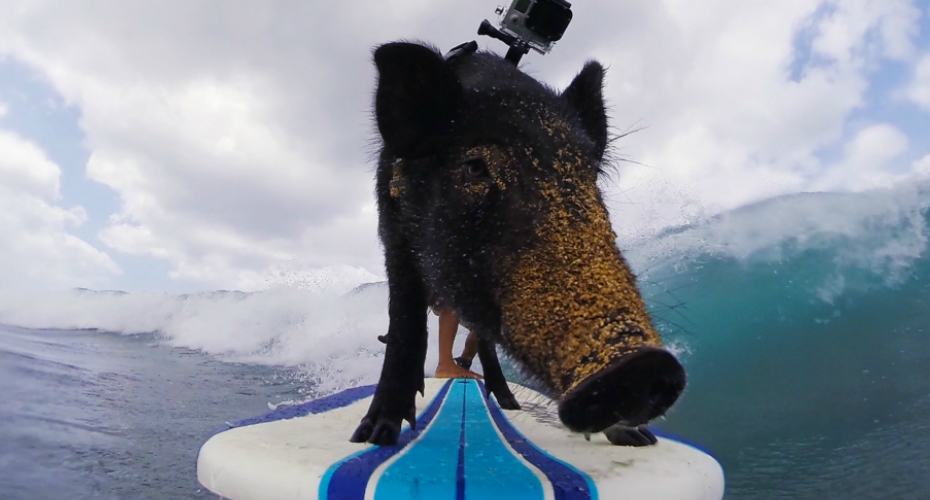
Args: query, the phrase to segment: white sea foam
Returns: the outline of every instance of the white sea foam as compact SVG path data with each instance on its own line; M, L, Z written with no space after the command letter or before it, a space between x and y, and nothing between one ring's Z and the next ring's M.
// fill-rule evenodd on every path
M73 291L54 293L0 291L0 323L32 328L92 329L129 335L153 334L167 345L195 349L228 361L296 367L322 391L327 392L354 384L377 382L384 347L376 338L388 330L387 287L383 282L345 293L366 278L354 270L330 269L323 273L279 280L280 285L256 293L218 292L184 295L147 292L132 293ZM876 270L891 278L927 250L928 229L924 213L930 205L930 189L925 185L859 194L813 194L779 198L749 206L653 239L625 251L634 268L643 271L658 263L677 265L698 254L724 255L740 260L786 258L785 251L830 248L839 264ZM841 271L818 288L818 297L828 302L841 293L845 283ZM437 359L436 342L431 341L426 368L434 367ZM436 339L436 317L429 316L430 340ZM687 355L687 345L672 346L679 355ZM457 351L466 337L459 334Z
M807 193L780 197L753 204L682 227L668 230L654 238L630 245L625 253L636 271L644 271L663 265L683 267L692 259L704 255L729 257L741 262L782 260L809 250L830 250L839 269L859 268L882 274L890 284L901 278L914 261L927 251L930 234L925 215L930 205L930 182L903 184L893 189L875 190L863 193ZM836 286L838 278L823 290L828 296Z
M281 286L260 292L248 293L223 291L188 295L143 292L129 293L76 290L56 293L0 292L0 323L28 328L72 330L91 329L128 335L153 334L165 345L195 349L227 361L294 367L307 378L318 392L327 393L352 385L377 382L384 346L376 336L386 333L388 325L386 283L375 283L348 293L340 293L344 287L303 289ZM435 342L431 342L427 358L427 371L434 367L438 359ZM437 319L431 315L429 325L431 339L436 339ZM459 335L456 350L461 349L465 335Z

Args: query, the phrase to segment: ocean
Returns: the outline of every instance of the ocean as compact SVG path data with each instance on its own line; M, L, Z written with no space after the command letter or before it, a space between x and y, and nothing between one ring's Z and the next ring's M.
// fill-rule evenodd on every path
M930 183L855 194L802 194L768 200L624 246L656 323L688 371L689 385L681 399L656 426L703 444L724 464L728 499L930 499L930 270ZM76 290L49 293L0 291L0 500L83 499L174 499L214 498L195 483L195 462L199 445L225 424L356 385L377 382L383 346L375 337L385 332L387 292L383 282L364 286L336 276L307 287L282 286L255 293L221 291L187 295ZM437 362L434 341L427 357L428 370ZM431 340L436 336L435 316L430 319Z

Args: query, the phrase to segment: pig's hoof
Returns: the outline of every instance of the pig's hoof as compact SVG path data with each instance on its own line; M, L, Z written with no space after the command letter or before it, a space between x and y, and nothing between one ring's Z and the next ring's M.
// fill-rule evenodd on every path
M397 444L400 435L401 425L384 418L378 420L368 440L370 444L382 446L389 446Z
M511 410L520 410L521 406L520 405L513 394L509 390L502 394L501 391L492 391L499 405L502 409Z
M646 426L632 427L616 424L604 430L604 434L613 445L639 447L652 445L657 443L657 438Z
M366 442L371 435L374 427L372 424L371 420L367 418L363 418L359 425L354 432L350 439L350 442L357 443L362 443Z
M349 442L360 443L367 442L371 444L380 445L395 445L398 441L401 430L401 424L402 420L406 420L409 424L412 430L416 430L416 408L413 404L407 412L406 416L394 419L385 416L380 412L371 412L363 418L351 437Z
M370 417L363 418L351 437L349 442L358 443L363 443L368 441L374 430L374 425Z
M350 439L350 442L359 443L367 442L375 445L386 446L397 444L399 438L401 426L399 422L396 423L384 418L379 418L374 422L367 417L362 420Z
M500 407L500 408L508 410L520 410L521 406L520 405L511 391L506 381L502 380L496 383L493 380L486 383L486 397L490 398L493 393Z

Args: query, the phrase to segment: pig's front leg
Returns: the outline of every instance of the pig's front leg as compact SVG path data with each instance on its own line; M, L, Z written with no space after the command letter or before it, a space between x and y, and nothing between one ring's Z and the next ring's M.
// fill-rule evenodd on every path
M511 391L502 372L502 370L496 350L496 344L487 337L483 335L479 337L478 348L478 353L484 372L485 384L488 398L492 393L496 398L498 403L501 408L511 410L518 410L521 408L515 397Z
M349 440L353 442L367 442L378 445L392 445L397 443L400 434L402 421L406 420L415 428L416 411L415 396L418 390L422 391L424 376L424 364L427 347L426 317L427 313L426 293L419 275L409 262L393 262L389 255L387 268L389 284L389 330L384 339L387 345L381 375L370 408Z

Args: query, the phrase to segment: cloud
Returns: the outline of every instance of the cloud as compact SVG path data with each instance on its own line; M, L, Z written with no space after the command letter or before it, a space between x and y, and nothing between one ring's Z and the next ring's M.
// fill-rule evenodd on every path
M895 60L907 60L915 52L914 41L919 32L920 9L909 0L831 0L823 4L830 12L820 24L819 33L813 43L813 49L816 54L843 64L861 64L867 62L869 56L877 55Z
M373 208L371 96L374 79L369 50L378 43L401 38L428 40L445 49L473 37L479 21L492 14L494 4L427 2L255 2L212 8L193 2L134 2L98 0L51 5L10 1L0 22L0 52L31 66L54 86L68 104L78 107L90 154L87 177L115 190L122 206L99 236L113 250L170 261L174 278L231 288L292 261L315 266L343 264L381 271ZM609 66L607 94L617 132L640 125L648 128L617 143L618 154L649 166L622 165L620 178L607 186L617 222L640 218L646 229L779 194L829 185L838 190L868 187L874 173L856 163L863 179L829 174L839 170L819 160L819 151L863 138L847 138L849 116L865 104L871 76L878 61L912 59L920 13L909 0L736 0L705 3L668 0L659 2L578 2L570 31L549 56L529 55L524 68L545 81L564 87L587 58L596 57ZM500 42L481 39L481 44L502 52ZM661 195L675 192L672 202Z
M25 11L17 30L24 36L21 46L9 39L15 56L46 73L68 103L78 106L92 156L87 165L87 177L118 192L122 206L100 238L115 250L167 259L175 265L173 276L223 286L234 285L243 270L256 271L283 259L326 263L335 254L346 263L380 269L380 259L371 210L372 172L368 162L370 85L369 41L362 42L351 32L337 45L319 36L333 18L351 14L326 5L319 8L266 5L217 12L194 7L139 5L96 1L70 13L81 22L54 24L41 9ZM350 64L335 56L343 44L355 47ZM364 215L362 224L345 224ZM203 29L215 23L216 31Z
M914 76L910 83L906 88L904 93L907 98L925 111L930 112L930 53L924 55L914 67Z
M0 177L4 180L3 185L9 190L22 192L45 199L53 199L58 198L60 170L56 165L47 159L42 151L35 145L12 133L0 130L0 149L3 153L0 163Z
M831 166L822 162L819 152L845 144L850 117L867 104L870 81L877 63L886 59L897 60L911 54L919 13L909 1L876 2L798 2L720 2L714 9L704 4L675 4L675 9L656 8L652 15L630 14L638 26L624 26L611 34L603 27L597 57L612 62L607 93L613 104L615 123L645 125L649 128L620 141L620 153L649 167L625 166L615 194L615 226L632 236L643 231L630 229L629 220L648 218L669 224L690 222L695 217L785 193L817 189ZM869 188L868 181L851 176L834 178L830 185L837 190ZM616 33L636 41L625 44Z
M889 124L876 124L861 130L844 148L842 160L828 168L813 185L814 189L829 191L840 189L862 190L879 187L890 187L916 173L916 164L914 172L895 172L896 161L908 151L909 143L907 136L899 129Z
M919 160L915 161L913 165L913 170L915 174L922 176L930 176L930 153Z
M65 208L58 206L60 169L34 144L8 131L0 130L0 235L0 263L0 285L4 288L55 288L94 285L121 271L109 256L68 232L69 227L79 226L86 221L86 214L82 207Z

